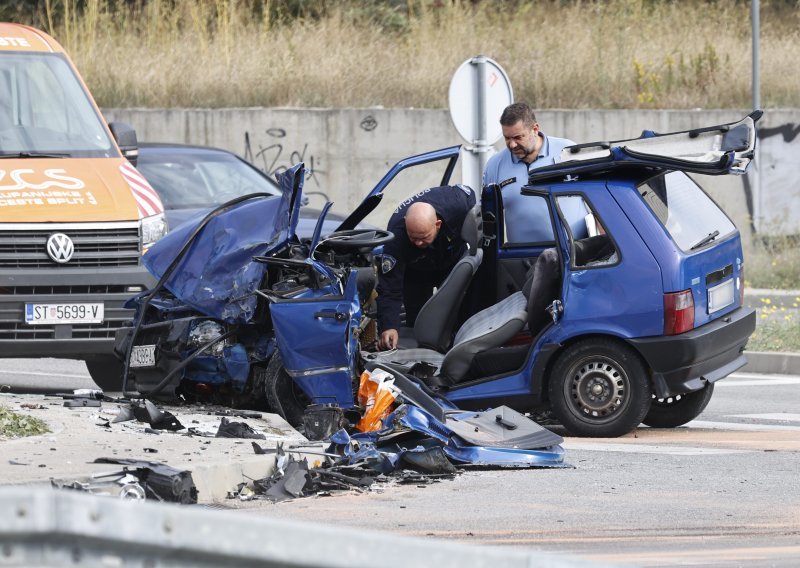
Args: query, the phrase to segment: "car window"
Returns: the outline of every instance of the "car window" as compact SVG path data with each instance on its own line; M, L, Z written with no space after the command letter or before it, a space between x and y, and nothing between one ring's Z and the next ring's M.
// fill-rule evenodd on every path
M735 226L725 214L687 174L676 171L658 176L639 186L639 193L679 247L686 252L700 246L705 242L711 242L716 238L723 238L735 231Z
M225 153L185 152L163 152L156 149L149 149L140 153L137 167L161 196L165 209L178 209L205 208L221 204L240 196L261 192L280 194L276 184L264 174L234 156Z
M430 188L440 186L448 164L448 160L439 160L417 165L401 170L383 191L383 198L380 203L364 220L367 224L379 227L386 227L391 216L402 202ZM458 183L457 175L453 175L450 184Z
M570 245L572 261L572 268L587 268L613 265L618 262L619 256L613 240L589 202L580 195L563 195L556 198L557 207L567 229Z
M518 190L512 194L500 191L503 222L503 242L505 247L523 247L538 244L549 244L554 242L554 235L548 202L546 197L539 195L521 195Z

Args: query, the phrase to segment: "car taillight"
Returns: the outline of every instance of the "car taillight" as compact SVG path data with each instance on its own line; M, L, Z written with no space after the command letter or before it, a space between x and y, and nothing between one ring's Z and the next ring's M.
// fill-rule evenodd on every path
M694 325L694 304L691 290L684 290L684 291L673 293L668 293L664 295L664 335L670 335L679 334L693 329Z

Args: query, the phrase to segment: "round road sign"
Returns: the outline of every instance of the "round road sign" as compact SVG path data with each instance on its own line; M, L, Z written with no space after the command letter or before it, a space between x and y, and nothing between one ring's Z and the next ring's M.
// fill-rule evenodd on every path
M499 119L505 107L513 102L513 94L510 81L506 73L500 65L491 59L483 56L479 56L467 60L461 64L452 77L449 89L449 104L452 121L459 135L468 143L483 146L491 146L503 135ZM481 81L484 94L485 108L481 114ZM482 82L482 76L485 69L485 77Z

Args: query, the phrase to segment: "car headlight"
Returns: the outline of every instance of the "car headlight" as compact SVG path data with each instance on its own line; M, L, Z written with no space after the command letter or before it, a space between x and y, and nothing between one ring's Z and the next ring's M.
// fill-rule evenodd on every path
M162 237L168 232L168 227L165 216L161 213L156 215L145 218L141 220L141 229L143 253L147 251L149 247Z
M190 327L187 339L187 345L192 348L198 348L203 346L210 342L217 340L226 332L225 326L215 321L209 320L194 320ZM227 339L216 343L210 347L207 353L216 357L222 356L225 345L233 344Z

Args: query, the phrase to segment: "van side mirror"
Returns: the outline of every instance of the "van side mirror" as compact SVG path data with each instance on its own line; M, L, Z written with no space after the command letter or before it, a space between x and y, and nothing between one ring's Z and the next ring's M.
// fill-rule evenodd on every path
M108 124L111 132L119 147L122 154L132 165L136 166L138 155L138 142L135 129L127 123L119 122L112 122Z

